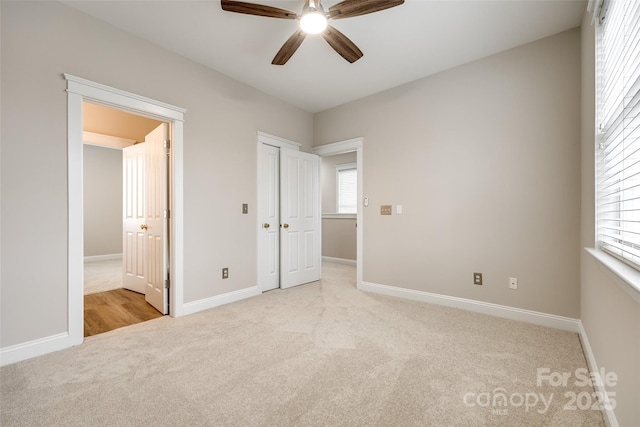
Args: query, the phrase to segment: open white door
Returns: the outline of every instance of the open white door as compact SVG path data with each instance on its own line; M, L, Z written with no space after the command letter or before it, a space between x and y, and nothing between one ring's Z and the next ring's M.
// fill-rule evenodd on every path
M279 228L280 220L279 194L280 190L279 181L279 148L263 144L261 156L262 167L261 172L261 200L262 206L260 235L262 254L261 260L262 288L263 293L280 287L280 232Z
M168 157L164 147L167 136L167 124L162 124L146 136L144 145L146 153L145 171L146 189L145 249L147 260L145 295L146 301L163 314L168 314L168 304L167 237L168 222L166 216L168 199L167 194L167 169Z
M320 160L317 155L281 148L280 153L280 210L281 273L280 285L282 289L318 280L321 278L321 219L319 169Z
M145 293L146 279L146 260L144 248L145 232L143 226L145 222L145 143L123 148L123 273L123 287L139 293Z

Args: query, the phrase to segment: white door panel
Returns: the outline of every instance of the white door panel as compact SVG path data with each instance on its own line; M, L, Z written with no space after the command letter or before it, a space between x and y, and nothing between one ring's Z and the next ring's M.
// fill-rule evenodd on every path
M167 161L168 157L163 144L167 138L167 124L162 124L145 137L146 154L145 173L147 195L145 208L146 212L146 242L145 246L147 254L147 274L145 290L145 300L163 314L168 314L168 290L165 286L165 282L168 278L167 265L167 219L165 219L165 212L167 208Z
M268 145L262 145L262 160L261 193L262 197L260 238L262 249L262 292L278 288L280 284L280 233L279 229L280 207L279 195L280 191L279 162L279 149Z
M145 186L144 182L145 170L145 150L144 143L123 148L123 287L139 293L144 293L146 281L145 274L145 258L144 231L141 227L145 220Z
M312 154L281 148L280 153L280 166L281 210L280 214L281 230L281 274L280 287L285 288L319 280L321 276L321 220L319 170L319 157Z

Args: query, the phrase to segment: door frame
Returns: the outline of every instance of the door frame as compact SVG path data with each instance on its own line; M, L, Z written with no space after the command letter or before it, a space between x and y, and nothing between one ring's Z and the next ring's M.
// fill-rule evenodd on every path
M263 145L268 145L280 148L287 148L295 151L299 151L302 144L262 132L258 131L257 134L257 199L256 203L257 209L256 225L257 247L257 288L259 293L263 293L263 279L262 275L263 247L261 236L262 228L263 208L262 210L264 196L261 192L262 168L262 149Z
M312 152L322 157L337 155L356 151L357 177L357 198L358 202L357 207L356 222L357 226L356 249L356 265L357 277L356 281L358 290L362 288L363 278L363 234L364 230L363 211L364 202L363 183L363 172L364 168L363 161L363 150L364 138L360 137L351 139L314 147Z
M84 299L83 284L84 280L83 183L83 152L82 148L83 132L83 102L89 102L160 120L170 124L171 133L170 138L171 142L170 197L169 206L171 218L169 231L171 260L170 315L175 318L183 315L184 238L183 195L183 126L185 109L97 83L66 73L63 75L67 82L67 110L68 188L68 332L71 346L80 345L84 339Z

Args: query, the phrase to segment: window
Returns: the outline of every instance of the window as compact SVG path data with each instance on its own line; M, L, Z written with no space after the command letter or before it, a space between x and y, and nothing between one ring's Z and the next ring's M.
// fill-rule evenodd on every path
M336 165L336 183L337 205L337 213L352 214L357 213L357 168L355 163Z
M598 123L597 152L597 239L601 249L621 259L636 268L640 268L640 0L605 0L602 4L599 17L597 63L597 119Z

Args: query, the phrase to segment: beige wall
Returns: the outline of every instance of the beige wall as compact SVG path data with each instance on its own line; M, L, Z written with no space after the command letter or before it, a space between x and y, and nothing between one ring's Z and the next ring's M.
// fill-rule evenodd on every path
M84 233L84 256L92 256L122 253L122 234L123 212L122 204L123 198L122 187L123 171L122 150L112 149L88 145L83 145L83 169L84 179L83 183Z
M322 209L323 213L337 213L336 176L336 166L339 165L352 163L356 163L356 152L344 153L346 154L322 157Z
M356 260L357 256L356 241L356 219L350 218L323 218L322 223L322 256L327 257L338 258L348 260Z
M65 82L61 74L65 72L187 109L184 131L184 201L185 227L184 303L256 285L256 167L256 131L262 131L302 143L304 151L310 151L313 134L313 116L222 75L119 30L57 2L1 2L1 122L2 157L1 162L2 224L1 317L0 346L5 347L67 332L67 123ZM230 267L230 278L223 281L218 273L222 267ZM249 215L241 215L241 203L250 203Z
M640 396L640 303L634 300L624 289L627 285L612 278L592 256L583 250L581 254L581 317L594 357L600 368L604 368L608 372L615 372L619 380L617 386L608 388L608 392L615 392L616 405L615 416L620 426L640 426L640 408L638 404ZM585 13L582 29L582 188L581 228L581 247L594 247L595 241L594 161L595 133L595 29L590 23L592 19Z
M575 318L579 317L580 117L580 30L574 29L360 100L314 115L314 145L364 136L364 195L369 197L370 206L364 209L364 281L484 301ZM378 209L381 204L403 205L404 215L381 216ZM472 272L484 273L484 286L473 286ZM511 276L519 278L519 291L508 290L508 280Z

